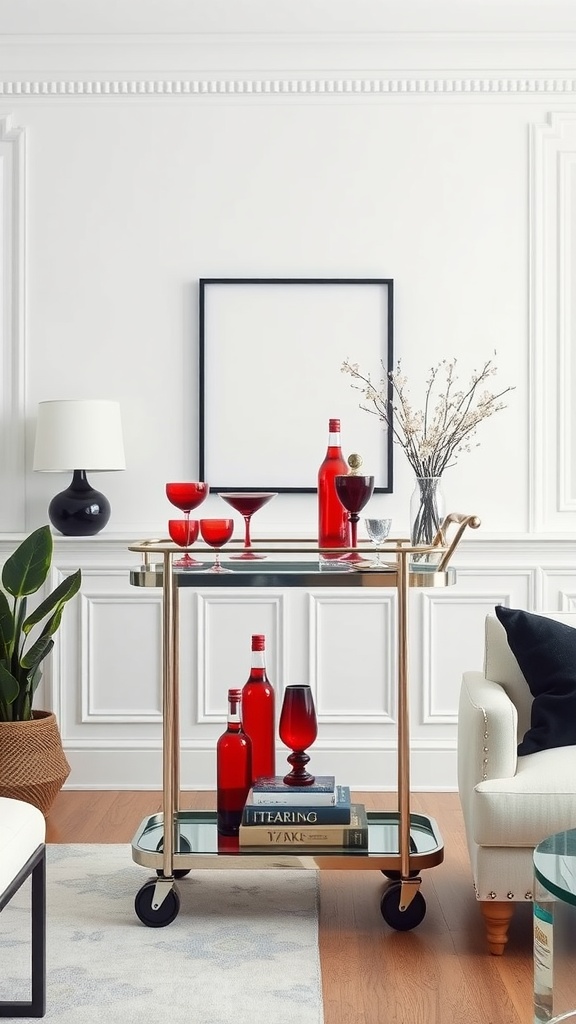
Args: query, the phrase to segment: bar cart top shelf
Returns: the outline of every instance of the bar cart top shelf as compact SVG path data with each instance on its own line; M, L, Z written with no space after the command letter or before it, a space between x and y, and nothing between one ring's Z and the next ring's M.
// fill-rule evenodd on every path
M411 546L407 539L399 538L388 541L377 550L384 564L381 569L370 566L376 555L374 545L360 543L355 551L364 557L361 563L339 563L338 558L354 549L320 549L315 540L278 538L253 542L251 550L266 558L226 563L226 553L243 551L242 545L232 541L222 552L222 562L235 571L222 574L191 569L179 570L172 565L173 557L183 550L168 539L152 539L135 542L128 549L143 554L142 564L130 570L131 585L142 587L162 587L165 570L170 571L179 587L253 587L257 586L306 587L398 587L404 574L409 587L444 587L455 583L455 573L448 565L466 527L477 528L480 524L479 517L450 513L444 520L432 544L428 546ZM212 559L214 549L194 544L194 554ZM452 525L457 526L454 535L448 543L447 534ZM332 553L334 560L327 558Z

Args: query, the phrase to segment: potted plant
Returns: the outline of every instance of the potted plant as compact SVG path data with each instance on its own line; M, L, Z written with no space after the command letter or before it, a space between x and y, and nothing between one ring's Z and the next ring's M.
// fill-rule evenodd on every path
M47 578L52 563L53 543L50 527L46 525L32 532L7 559L2 570L0 596L0 795L23 800L38 807L46 814L70 772L70 767L64 754L57 722L53 712L33 710L33 698L41 678L41 665L54 646L53 637L60 625L64 606L79 590L81 579L80 568L65 579L30 612L27 599L40 590Z

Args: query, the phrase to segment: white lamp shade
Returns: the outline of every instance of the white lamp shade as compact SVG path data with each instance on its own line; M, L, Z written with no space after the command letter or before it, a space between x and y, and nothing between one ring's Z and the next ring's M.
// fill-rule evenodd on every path
M33 466L34 471L59 472L76 470L93 471L113 471L126 469L119 402L105 400L59 400L39 402Z

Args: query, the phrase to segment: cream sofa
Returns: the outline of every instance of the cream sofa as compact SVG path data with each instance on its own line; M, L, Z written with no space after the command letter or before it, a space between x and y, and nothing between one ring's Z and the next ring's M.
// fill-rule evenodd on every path
M490 953L503 954L515 902L532 900L534 847L547 836L576 826L576 747L572 745L556 746L519 756L517 747L533 723L533 695L510 647L506 630L495 614L488 614L485 625L485 658L483 671L466 671L463 676L459 706L458 735L458 784L475 890L485 922ZM524 659L515 648L528 676L541 666L539 646L528 646L528 657ZM576 613L546 613L545 618L576 628ZM559 705L570 711L573 706L572 697L567 695L568 704ZM564 630L569 638L565 642L569 651L571 634ZM561 723L557 735L564 740Z

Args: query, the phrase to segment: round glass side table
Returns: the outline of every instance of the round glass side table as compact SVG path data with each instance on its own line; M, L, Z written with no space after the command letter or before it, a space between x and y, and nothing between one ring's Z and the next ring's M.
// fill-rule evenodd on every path
M541 842L534 850L533 954L534 958L534 1024L555 1024L561 1020L576 1024L576 828L552 835Z

